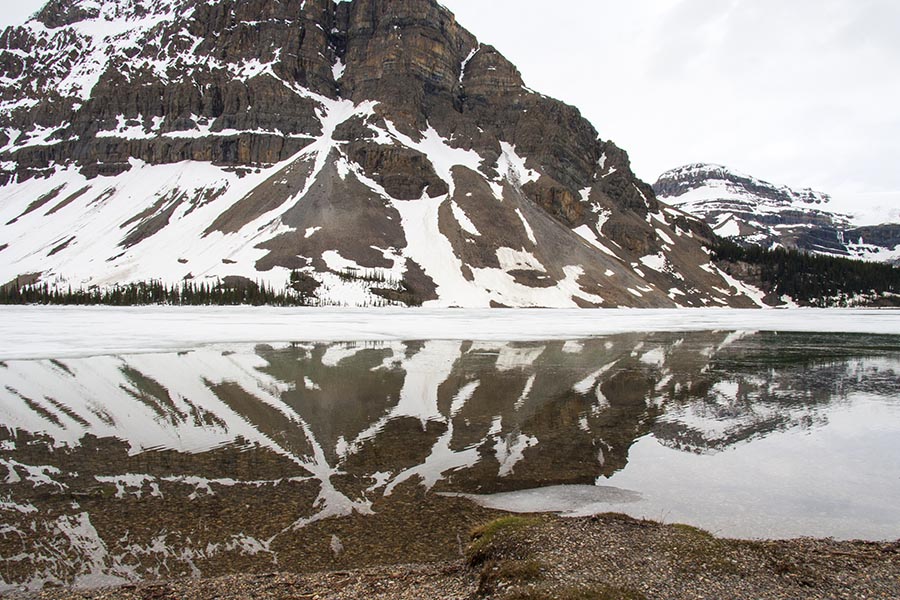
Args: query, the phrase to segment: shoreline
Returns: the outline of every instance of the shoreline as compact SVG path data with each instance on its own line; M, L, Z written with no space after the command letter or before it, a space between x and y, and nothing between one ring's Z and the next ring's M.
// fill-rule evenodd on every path
M838 541L830 539L801 538L790 540L738 540L719 538L691 526L640 520L618 514L605 514L577 519L543 515L500 517L475 529L462 557L456 560L433 563L376 566L368 568L310 573L244 573L210 578L152 581L88 590L59 589L33 593L13 593L5 597L17 600L152 600L217 598L223 600L243 598L344 600L351 598L392 599L423 598L453 600L475 599L520 600L612 598L631 600L715 598L764 599L811 598L846 598L891 599L900 597L900 542Z

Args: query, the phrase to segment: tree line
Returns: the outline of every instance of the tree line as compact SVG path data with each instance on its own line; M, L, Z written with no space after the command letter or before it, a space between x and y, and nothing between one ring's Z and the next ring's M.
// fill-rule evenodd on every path
M792 249L778 248L768 249L753 245L743 246L727 240L719 240L712 248L714 260L728 263L742 263L754 266L759 281L755 283L766 291L789 297L801 304L820 306L833 305L853 296L883 296L900 293L900 268L885 263L867 262L841 257L811 254ZM161 304L168 305L201 306L265 305L274 306L323 306L327 304L315 295L315 289L306 289L300 284L301 274L292 271L290 287L278 290L265 283L241 279L234 281L196 282L189 279L175 285L154 281L115 285L110 287L64 288L46 283L22 285L16 282L0 287L0 305L21 304L66 305L103 305L120 306ZM401 285L396 297L386 297L375 305L417 304L413 294ZM340 278L394 284L378 272L368 273L340 272ZM900 297L893 300L900 305Z
M58 286L47 283L22 285L18 281L0 287L0 305L38 304L43 305L83 305L133 306L148 305L212 306L231 306L242 305L291 307L304 306L322 307L327 306L344 306L340 301L319 298L316 293L318 282L312 287L303 284L303 280L314 281L309 276L297 271L291 271L289 286L283 289L276 289L263 282L256 282L241 278L231 281L197 282L189 280L168 285L158 280L114 285L110 287L75 288ZM398 285L399 291L381 290L394 295L379 297L375 289L370 307L383 307L417 303L416 297L402 285ZM342 272L337 274L344 281L358 280L373 283L397 284L376 273Z
M102 288L96 287L85 289L62 288L45 283L20 286L17 282L0 288L0 304L89 305L101 305L122 306L163 304L170 305L201 306L218 305L222 306L237 305L304 306L315 304L313 299L292 289L277 290L264 283L243 280L226 284L220 281L212 283L187 281L177 284L167 285L160 281L139 282Z
M795 301L802 304L821 306L834 304L836 299L857 296L881 296L900 293L900 268L886 263L861 261L843 257L807 253L794 249L776 248L768 249L755 245L742 246L728 240L719 240L712 248L715 260L733 263L742 263L757 266L762 289L791 297Z

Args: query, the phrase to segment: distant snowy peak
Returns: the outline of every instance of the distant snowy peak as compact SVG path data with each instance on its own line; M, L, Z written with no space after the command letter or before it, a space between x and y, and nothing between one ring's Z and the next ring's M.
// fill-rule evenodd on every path
M722 200L755 201L761 204L783 207L806 207L827 204L831 199L829 195L807 188L796 190L784 185L778 186L721 165L702 163L696 163L665 172L659 178L654 188L659 197L677 204L683 204L692 198L678 199L698 189L715 189L704 196L720 195Z
M817 253L847 256L869 260L894 262L900 258L900 239L897 234L897 226L854 227L850 216L830 210L831 197L827 194L806 188L797 190L785 185L776 185L721 165L696 163L662 173L653 188L659 199L703 220L720 236L742 243L794 248Z

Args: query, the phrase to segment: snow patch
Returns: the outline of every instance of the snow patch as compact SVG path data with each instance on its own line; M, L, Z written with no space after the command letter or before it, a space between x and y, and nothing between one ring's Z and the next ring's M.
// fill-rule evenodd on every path
M532 244L537 244L536 237L535 239L534 233L530 225L527 221L522 212L518 207L515 211L522 223L528 237Z
M643 498L640 493L630 490L606 486L572 485L562 485L511 492L506 492L489 495L457 494L452 495L468 498L482 507L516 513L560 513L565 516L588 516L603 512L609 512L610 506L638 502Z
M517 432L503 437L498 437L494 445L494 452L497 460L500 464L498 472L499 477L506 477L512 473L517 463L524 459L524 453L528 448L536 446L540 441L535 437L524 435L521 433Z
M736 237L740 235L740 226L736 219L732 216L728 220L714 229L715 233L720 236L728 238L731 237Z
M475 56L480 49L480 44L472 49L465 59L461 62L458 83L462 84L465 76L467 67L472 58Z
M521 187L528 183L539 180L540 175L537 171L527 168L525 165L526 160L518 155L516 151L516 147L506 142L500 141L501 154L496 165L496 169L501 178L505 178L516 187Z
M338 58L332 68L332 72L334 80L338 81L342 78L346 68L342 61Z
M656 254L644 256L639 259L642 264L647 267L658 272L665 272L667 263L666 257L660 252Z
M455 201L451 201L451 209L454 216L462 229L473 236L480 237L481 234L476 227L462 209Z
M502 270L506 271L521 270L529 270L533 271L546 272L545 267L537 259L534 255L526 251L519 251L506 247L502 247L497 250L496 254Z
M573 231L586 241L590 245L615 258L619 258L612 250L600 242L593 230L592 231L588 225L583 225L573 230Z

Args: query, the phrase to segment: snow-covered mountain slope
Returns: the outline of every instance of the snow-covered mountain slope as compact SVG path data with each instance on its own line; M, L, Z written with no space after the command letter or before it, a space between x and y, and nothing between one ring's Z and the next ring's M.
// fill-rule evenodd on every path
M855 226L851 217L831 209L831 198L826 194L809 189L795 190L786 186L778 186L719 165L705 164L692 164L663 173L653 187L659 199L706 221L718 235L738 241L766 246L783 246L817 253L842 255L869 260L897 262L900 258L900 225Z
M148 280L214 282L236 277L297 288L318 304L431 304L439 306L754 306L755 292L728 278L710 263L704 244L711 234L704 224L658 202L649 186L633 176L626 153L602 139L576 109L527 89L514 65L458 25L450 12L432 0L282 0L51 0L33 21L0 34L0 284L36 282L78 288Z

